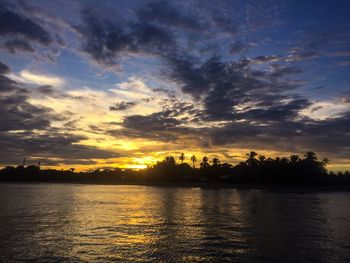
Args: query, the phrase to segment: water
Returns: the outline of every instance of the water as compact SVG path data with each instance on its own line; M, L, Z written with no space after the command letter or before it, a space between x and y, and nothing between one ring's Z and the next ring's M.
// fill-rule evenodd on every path
M232 261L243 262L350 262L350 193L342 192L310 193L276 193L264 191L248 191L229 189L171 188L161 187L131 186L68 185L62 184L0 184L0 252L1 262L128 262L146 261L151 262L224 262Z

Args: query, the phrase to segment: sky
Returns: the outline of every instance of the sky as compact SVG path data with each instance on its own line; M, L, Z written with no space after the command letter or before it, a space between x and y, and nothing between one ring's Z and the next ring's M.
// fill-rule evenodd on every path
M330 170L350 170L350 28L350 1L310 0L306 1L260 0L171 1L123 0L81 1L55 0L10 1L0 0L0 166L21 164L24 157L28 164L36 164L39 160L44 167L84 170L100 168L144 168L169 155L177 157L183 152L188 162L193 153L199 159L206 156L234 164L243 160L246 153L252 150L268 156L288 156L293 153L302 154L310 150L317 152L320 158L330 158Z

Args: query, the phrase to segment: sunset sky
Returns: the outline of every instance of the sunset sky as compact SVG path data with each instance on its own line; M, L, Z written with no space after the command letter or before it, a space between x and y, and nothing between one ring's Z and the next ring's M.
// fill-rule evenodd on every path
M288 156L292 153L301 154L309 150L331 159L331 170L345 170L350 168L350 1L325 1L319 0L297 1L268 0L166 1L86 1L8 1L0 0L0 166L21 164L24 157L30 165L40 161L44 167L87 169L114 167L143 168L168 155L179 156L183 151L187 159L194 153L199 159L206 155L234 164L245 158L245 153L251 150L269 156Z

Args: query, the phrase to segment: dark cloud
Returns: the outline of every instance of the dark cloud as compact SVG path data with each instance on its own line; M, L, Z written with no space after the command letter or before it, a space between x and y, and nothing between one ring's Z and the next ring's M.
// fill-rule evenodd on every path
M155 100L157 98L155 97L146 97L148 98L143 98L142 101L148 103Z
M155 113L147 116L139 115L135 115L129 116L124 119L123 126L124 127L128 129L141 130L140 128L147 129L148 131L161 130L170 129L175 127L181 123L176 119L172 117L169 117L169 114L165 112L158 112L160 113Z
M291 152L304 152L311 149L325 156L330 156L348 158L350 157L350 152L349 135L350 127L347 123L349 122L349 112L343 116L338 118L321 121L315 121L306 119L298 121L284 120L280 120L272 124L260 125L258 123L244 122L232 122L222 126L212 128L207 130L207 140L210 141L210 145L223 146L229 145L233 147L253 149L275 150Z
M242 113L239 113L237 117L240 119L254 120L255 121L265 123L263 124L270 123L274 123L276 122L295 119L299 117L299 111L306 108L312 104L305 98L300 98L298 99L296 98L286 103L279 103L279 105L272 105L267 107L254 109L250 109Z
M343 30L347 32L347 28L343 28L345 25L339 25L337 30L326 28L320 32L306 32L296 41L295 46L289 48L290 54L288 58L289 61L300 62L307 60L317 59L323 57L340 57L349 55L348 48L350 41L350 35L341 31Z
M82 16L82 24L77 29L83 38L83 50L92 56L93 59L100 63L114 64L119 64L119 60L122 55L141 54L150 54L156 56L165 62L171 57L188 53L190 50L195 52L210 53L214 51L220 51L220 45L212 41L218 36L223 33L235 33L239 30L229 13L218 10L215 12L206 12L192 3L175 3L167 1L155 1L128 11L135 14L135 16L119 16L114 19L102 19L93 8L84 9Z
M292 66L286 65L275 64L271 64L272 72L271 70L270 76L274 78L280 78L288 75L301 73L302 71L298 68Z
M29 103L26 96L17 94L0 98L0 112L2 113L0 117L0 131L25 130L29 130L36 129L38 130L45 129L50 126L51 111L47 108L35 106Z
M2 150L0 153L0 159L2 163L11 164L17 164L25 157L29 159L34 157L41 161L43 165L65 163L78 163L87 159L101 159L119 157L120 155L111 151L99 149L95 147L78 144L84 137L71 134L57 133L52 132L41 134L36 134L31 132L21 133L11 133L0 132L0 146Z
M40 86L34 90L32 90L32 92L41 97L43 98L41 99L45 99L49 97L54 98L68 98L74 100L84 100L85 98L81 96L76 96L70 95L66 92L65 91L49 85L42 85L44 86Z
M306 99L298 98L294 95L287 93L292 91L296 86L281 79L287 75L299 73L299 70L291 67L272 65L272 70L268 71L259 71L251 68L251 60L244 58L236 62L222 62L220 57L214 56L202 64L197 65L189 59L183 58L177 58L169 60L170 69L169 76L181 85L182 91L191 95L195 98L201 97L205 108L205 118L212 121L219 120L232 120L249 117L255 120L263 116L265 122L267 115L271 114L271 119L275 116L295 116L295 112L309 105ZM245 104L254 109L249 112L242 114L239 109ZM258 58L261 60L267 60L270 58ZM291 105L299 105L295 108ZM289 115L288 110L292 112Z
M121 136L135 138L148 138L153 140L166 141L176 141L179 137L192 135L190 131L193 129L183 126L184 122L191 122L196 121L200 114L200 110L196 109L191 103L175 100L177 99L168 99L163 102L163 110L149 115L133 115L125 117L122 123L120 123L122 129L107 131L111 134L117 137Z
M239 148L273 150L292 152L303 152L311 149L316 151L325 156L337 156L336 152L343 158L350 158L350 146L349 142L350 126L348 125L350 118L349 112L338 118L321 121L317 121L306 118L294 119L299 109L305 107L309 102L302 99L296 99L295 101L288 103L283 107L273 107L265 111L259 110L249 110L245 115L246 120L242 121L228 121L218 125L210 125L211 123L206 122L206 127L196 128L188 126L184 121L179 118L181 114L170 109L144 116L140 115L129 116L125 118L122 124L122 129L110 131L109 133L118 137L123 136L130 138L146 138L170 143L175 143L179 145L186 140L191 142L191 146L198 145L207 149L214 147L235 147ZM194 123L193 118L190 123Z
M50 120L60 120L62 117L55 115L53 110L45 107L35 106L29 102L29 91L14 81L2 75L0 78L0 91L5 92L0 98L0 131L25 130L38 130L47 129L50 125Z
M112 111L123 111L128 109L136 105L136 103L134 102L123 102L125 101L117 103L113 106L111 106L108 108Z
M176 27L180 27L183 29L190 29L197 30L202 27L198 19L197 19L192 15L188 15L181 13L179 9L177 8L171 3L167 1L160 1L156 2L150 3L136 12L140 20L145 21L155 21L166 25L171 27L175 26Z
M40 86L38 89L39 92L45 95L54 95L56 91L55 88L49 85L43 85L45 86Z
M33 52L35 51L33 47L27 42L23 40L15 39L17 40L9 40L4 42L3 45L9 52L14 54L15 53L19 51L28 52Z
M172 56L168 58L169 68L168 74L169 74L171 78L180 84L182 84L182 90L184 93L188 93L198 98L202 95L203 91L206 91L209 87L206 76L204 76L202 68L195 66L195 61L189 57L181 55L182 56Z
M0 61L0 75L1 75L5 74L10 73L10 68L5 64Z
M8 9L2 4L0 6L0 36L15 36L19 35L28 39L29 40L35 41L47 47L52 41L50 34L41 26L32 20L12 11Z
M21 87L16 82L5 76L5 74L7 74L11 72L10 67L0 61L0 94L3 93L7 93L15 91L19 93L24 94L28 93L29 92L25 89ZM6 95L2 96L4 97L0 97L0 99L5 99L6 97Z
M95 16L92 11L87 11L83 16L83 26L77 29L85 36L85 42L83 46L83 50L91 55L96 61L111 64L117 63L114 59L124 53L151 53L156 54L160 52L164 52L173 45L174 41L170 32L158 26L146 22L140 23L134 23L122 21L116 22L104 21Z
M266 56L258 56L251 59L251 63L261 64L262 63L276 62L281 60L282 59L281 56L273 55L268 55Z

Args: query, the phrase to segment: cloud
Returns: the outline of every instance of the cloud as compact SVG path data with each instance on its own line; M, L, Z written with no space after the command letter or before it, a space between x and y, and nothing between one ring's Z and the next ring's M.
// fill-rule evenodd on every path
M210 11L200 8L193 2L185 2L155 1L142 5L142 4L126 11L133 15L121 15L115 18L108 18L102 19L98 14L97 10L93 10L91 7L85 8L82 14L82 24L76 27L83 40L82 49L94 60L102 65L106 66L115 67L120 64L122 58L129 57L134 55L139 56L150 55L159 58L164 62L170 56L188 51L199 52L210 52L214 50L220 50L220 43L214 43L213 40L221 38L223 42L233 36L238 30L236 23L232 18L232 14L221 9L210 10Z
M184 93L192 96L193 100L199 102L203 108L199 110L190 105L181 104L170 99L162 111L146 115L133 115L125 117L121 129L109 130L109 133L117 137L122 136L133 138L147 138L151 140L169 142L173 144L181 145L190 139L192 145L200 145L207 148L220 147L239 147L249 149L263 149L274 150L278 149L285 152L300 152L310 149L316 149L321 152L332 156L333 146L348 156L348 134L342 134L344 127L344 119L348 118L347 110L342 111L331 120L326 116L322 121L310 115L302 114L308 109L317 106L308 99L297 93L298 84L288 81L287 77L301 73L300 69L288 64L276 64L277 60L283 62L284 58L276 55L266 56L260 56L253 58L243 58L237 61L224 61L218 56L214 56L201 63L190 56L173 54L167 58L168 68L164 72L179 85ZM269 63L269 68L258 69L253 66L262 63ZM328 133L334 144L326 145L324 141Z
M220 58L216 56L209 59L201 65L195 65L190 59L182 58L174 58L169 60L170 67L169 76L181 85L182 91L191 95L196 99L201 96L205 110L205 117L208 121L213 120L233 120L248 116L254 120L265 115L264 121L266 121L266 114L274 112L275 114L284 112L284 116L295 116L292 105L299 105L296 109L301 110L303 105L305 108L308 104L307 100L285 92L290 92L296 88L295 85L282 80L282 78L287 75L297 73L301 71L288 67L279 67L275 66L271 71L260 71L250 68L251 63L249 59L242 59L236 62L222 62ZM236 111L235 107L249 102L256 107L248 113L244 114ZM291 102L286 104L285 101L295 101ZM292 111L289 115L287 110Z
M250 62L256 64L258 64L271 63L280 61L282 58L280 56L274 55L269 55L267 56L259 56L252 58Z
M325 29L318 33L305 31L301 37L297 40L295 44L288 49L290 54L287 58L286 62L303 62L309 60L318 59L323 57L336 58L342 57L344 58L349 57L350 54L348 48L349 43L350 39L348 34L341 31L347 29L341 28L345 25L338 25L338 30L329 29Z
M6 93L14 91L20 91L25 94L29 92L25 89L22 89L18 86L16 82L12 80L5 76L1 75L0 76L0 93Z
M64 79L57 77L47 75L37 74L31 72L27 70L24 70L20 72L20 77L26 82L27 82L39 85L62 86L65 83Z
M181 13L177 7L173 6L173 4L167 1L159 1L153 2L148 4L144 7L140 9L136 12L140 20L145 21L155 21L166 25L171 27L175 26L176 27L180 27L184 29L195 30L201 29L202 27L199 20L192 15L188 15Z
M347 102L348 97L342 97L342 98L335 100L319 101L312 104L308 107L304 109L301 113L302 114L306 116L315 120L326 120L332 118L336 118L341 116L345 113L349 111L350 111L350 107L349 102Z
M125 116L121 124L121 128L116 130L110 129L108 130L109 134L118 137L122 136L132 138L146 138L157 141L172 141L174 142L179 139L182 135L186 136L190 135L192 128L184 124L185 122L189 124L194 122L200 113L200 110L195 108L193 104L189 102L180 101L176 99L163 100L163 109L160 111L145 115L133 115Z
M38 24L32 20L12 11L8 9L4 6L0 4L0 36L15 36L19 35L33 41L35 41L47 47L52 41L51 34Z
M38 89L39 92L45 95L51 95L51 96L55 94L56 92L56 88L55 90L52 86L48 85L43 85L45 86L40 86Z
M164 51L171 47L175 41L170 32L157 25L151 24L145 21L141 23L134 23L123 21L116 22L106 21L101 21L91 10L87 10L83 15L83 25L76 29L84 36L85 40L82 48L87 53L91 55L97 62L106 64L107 65L117 64L116 58L123 54L138 54L147 53L156 54L161 51Z
M161 141L177 140L176 139L178 135L178 130L177 126L181 123L176 118L167 116L162 112L158 112L148 115L133 115L125 117L122 124L123 129L113 130L109 130L109 133L114 136L118 137L122 136L130 138L143 138Z
M57 120L62 118L59 116L55 116L54 112L51 108L37 106L30 103L29 100L29 91L16 82L1 74L0 79L0 84L2 95L0 98L0 131L24 130L28 131L33 130L40 130L49 128L51 120ZM7 67L7 73L10 68Z
M0 146L2 150L0 153L0 159L2 163L11 164L15 164L24 158L30 159L34 158L41 161L43 165L62 164L68 163L69 164L78 164L87 159L104 159L120 157L120 154L112 151L100 149L96 147L83 145L78 143L85 138L78 135L50 132L52 133L37 134L29 132L25 133L21 132L15 133L6 133L0 132Z
M3 75L0 75L0 92L2 93L0 97L0 160L2 164L17 164L24 156L29 159L38 158L45 164L45 161L52 163L55 158L57 163L73 162L78 163L86 159L96 159L113 158L121 156L113 151L101 149L93 146L84 145L80 142L87 138L84 136L65 132L62 127L58 128L52 125L53 122L60 122L69 120L65 115L59 114L49 107L41 106L32 103L31 94L26 87L10 79ZM9 73L10 69L7 65L1 63L1 74ZM47 94L51 93L50 87L40 87L41 91Z
M235 42L230 45L229 53L231 54L234 54L242 52L246 50L247 49L247 45L246 45L239 41Z
M126 100L141 100L146 97L150 97L154 95L154 91L144 83L141 79L133 77L131 77L125 82L120 83L115 86L117 87L110 90L110 91L122 98Z
M33 52L35 51L33 47L27 42L23 40L16 39L14 40L9 40L4 42L3 45L9 52L14 54L18 52L18 51L27 52Z
M136 103L134 102L126 102L122 101L122 102L117 103L113 106L111 106L108 108L112 111L123 111L128 109L136 105Z
M291 34L287 44L281 41L275 44L279 51L271 46L276 30L269 30L268 36L261 29L281 23L281 4L271 1L260 3L249 1L242 3L231 1L204 1L200 6L191 1L150 1L129 5L118 5L119 15L99 11L100 4L83 5L82 12L64 22L37 8L28 8L21 3L22 8L15 9L1 7L0 14L0 31L2 50L16 54L24 52L34 55L36 59L53 55L45 53L49 46L62 46L68 41L67 49L89 57L89 61L104 69L119 69L118 80L140 73L130 70L130 62L143 63L146 74L142 77L132 77L110 89L79 87L67 91L57 88L68 84L63 78L22 70L18 76L11 74L8 66L0 63L0 113L2 143L9 142L7 148L21 157L23 150L30 155L44 156L54 162L85 163L96 158L109 158L122 155L98 147L118 149L116 141L120 138L126 139L128 143L141 140L148 140L152 142L148 149L155 151L157 147L184 147L201 146L203 151L218 148L257 148L286 151L316 149L325 152L340 152L349 157L348 129L345 122L349 120L346 95L341 99L314 102L311 98L303 95L299 78L311 77L304 64L325 55L328 60L348 56L347 46L339 47L333 42L337 40L348 43L336 33L311 34L305 31L302 36ZM342 65L348 65L347 61L336 61ZM110 81L109 77L102 80L104 84ZM154 76L155 69L159 69L158 75ZM282 52L289 47L288 53ZM123 68L125 75L120 74Z
M10 73L10 68L5 64L0 61L0 73L1 75L5 74Z

